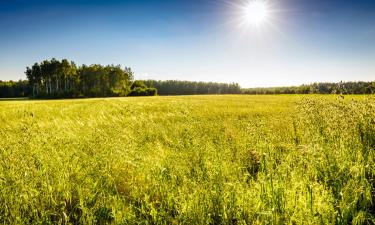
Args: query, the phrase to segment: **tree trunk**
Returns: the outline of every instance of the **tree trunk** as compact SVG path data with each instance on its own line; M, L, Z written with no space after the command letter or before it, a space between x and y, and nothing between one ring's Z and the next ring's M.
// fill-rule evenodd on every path
M49 92L51 95L52 91L52 82L50 77L49 79Z
M49 90L49 84L48 80L45 80L46 92L48 94L50 93L48 92Z

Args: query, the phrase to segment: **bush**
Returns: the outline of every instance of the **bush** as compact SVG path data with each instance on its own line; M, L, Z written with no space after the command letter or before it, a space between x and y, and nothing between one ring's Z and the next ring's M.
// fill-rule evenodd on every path
M133 90L132 89L128 95L129 96L156 96L157 94L157 89L153 88L141 87L135 87Z

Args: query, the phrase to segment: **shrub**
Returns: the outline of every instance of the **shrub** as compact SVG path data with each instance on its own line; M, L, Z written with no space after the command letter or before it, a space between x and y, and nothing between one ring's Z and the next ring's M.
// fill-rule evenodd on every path
M131 92L127 95L130 96L156 96L157 94L157 89L153 88L152 88L137 87L130 91Z

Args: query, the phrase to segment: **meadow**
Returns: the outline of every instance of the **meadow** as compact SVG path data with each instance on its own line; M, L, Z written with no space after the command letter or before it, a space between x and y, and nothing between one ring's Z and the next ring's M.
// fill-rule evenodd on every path
M0 224L375 224L375 98L371 96L344 96L294 95L272 96L217 95L211 96L149 97L64 100L10 100L0 101Z

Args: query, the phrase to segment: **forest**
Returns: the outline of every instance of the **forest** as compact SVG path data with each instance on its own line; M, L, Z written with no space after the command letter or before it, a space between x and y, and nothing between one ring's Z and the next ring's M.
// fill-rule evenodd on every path
M25 74L28 80L10 81L0 81L0 98L13 98L20 97L43 98L74 98L97 97L151 96L160 95L195 95L218 94L248 94L252 95L275 94L375 94L375 82L350 82L328 83L316 83L304 85L288 87L248 88L241 88L240 84L234 83L200 82L188 81L168 80L164 81L158 80L135 80L133 70L129 67L122 68L121 65L108 65L104 66L99 64L86 65L84 64L79 66L74 62L66 59L58 60L54 58L50 60L45 60L26 68Z
M130 67L123 68L119 65L115 66L111 65L104 66L99 64L94 64L89 66L85 65L77 66L74 62L64 59L60 61L53 58L52 60L45 60L40 63L35 63L32 67L27 67L25 72L29 85L30 96L35 97L49 98L72 97L104 97L125 96L130 95L134 92L141 93L144 95L157 95L156 90L150 90L146 87L133 85L133 73Z
M9 98L24 97L28 97L29 95L29 88L28 81L24 80L14 81L1 81L0 79L0 98Z
M235 83L229 83L231 84L226 83L206 82L196 82L188 81L168 80L164 81L150 80L144 80L143 83L149 87L153 87L157 89L159 95L193 95L216 94L241 94L241 88L239 84Z
M42 98L71 98L94 97L113 97L136 96L171 95L219 94L241 94L241 88L238 84L232 83L232 84L209 82L175 81L177 80L161 81L152 80L138 81L134 80L134 74L130 67L123 68L119 65L108 65L104 66L99 64L85 65L78 66L72 61L65 59L60 61L52 58L26 68L25 74L28 80L12 81L0 81L0 97L5 98L23 97Z
M315 83L307 85L294 86L288 87L281 87L259 88L254 88L242 89L243 94L257 95L278 94L375 94L375 82L340 82L338 83Z

